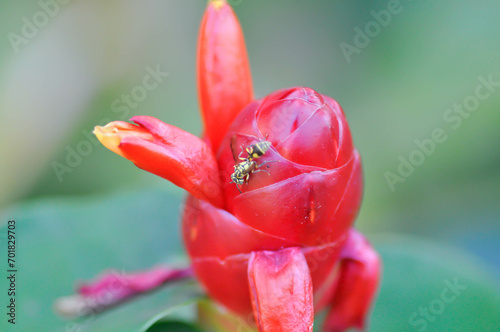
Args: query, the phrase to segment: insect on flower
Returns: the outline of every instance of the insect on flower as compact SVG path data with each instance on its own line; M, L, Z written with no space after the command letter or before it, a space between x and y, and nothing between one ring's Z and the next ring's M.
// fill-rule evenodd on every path
M202 139L150 116L136 116L131 119L135 124L119 121L95 129L96 136L109 149L130 160L138 167L164 178L189 192L182 220L183 239L192 265L190 269L182 271L161 270L135 275L127 287L112 299L115 303L164 284L170 280L193 273L212 299L225 308L217 311L226 318L226 309L248 322L256 324L260 332L279 331L313 331L314 312L327 311L323 331L344 331L352 327L363 328L379 285L381 264L379 256L366 239L352 227L362 201L363 185L361 158L354 145L344 112L337 101L310 88L301 86L275 91L260 99L254 99L250 68L242 31L237 18L227 0L209 0L200 29L197 58L198 89L205 134ZM107 278L79 291L79 298L95 302L104 286L116 279ZM271 161L278 161L271 172L267 171ZM268 176L251 175L260 171L268 172ZM262 135L272 129L272 139ZM247 184L244 196L239 187ZM226 331L234 331L239 329L235 326ZM234 191L233 182L239 191Z
M241 194L242 192L238 185L242 185L249 180L250 173L254 173L264 171L269 174L270 174L267 170L257 169L266 164L275 161L266 161L259 165L257 163L254 159L262 157L267 151L271 147L271 142L267 141L261 141L246 147L244 151L242 146L241 148L242 150L238 156L238 160L242 160L238 164L234 165L234 172L230 175L231 183L235 183L238 190ZM240 156L246 151L248 155L246 158ZM231 149L235 140L235 136L234 136L231 145Z

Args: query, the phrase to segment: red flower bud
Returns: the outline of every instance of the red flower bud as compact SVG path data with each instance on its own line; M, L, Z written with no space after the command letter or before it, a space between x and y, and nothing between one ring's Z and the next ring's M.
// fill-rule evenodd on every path
M360 204L362 192L362 178L359 154L353 147L349 129L342 110L335 101L308 88L293 88L276 92L247 106L237 117L230 127L216 155L221 175L226 209L219 209L208 203L192 197L187 200L183 221L184 240L197 275L211 295L229 308L245 316L252 312L251 299L246 276L249 270L248 262L253 252L268 250L278 251L288 247L300 247L308 264L318 303L331 298L324 290L333 287L332 271L337 264ZM251 145L266 140L272 144L261 157L255 159L258 165L267 162L266 172L250 173L248 182L240 186L242 195L235 184L229 181L239 154ZM317 309L328 303L322 303Z
M331 310L325 324L326 331L340 331L352 326L362 327L377 288L380 265L378 256L362 236L351 228L360 206L362 194L362 176L360 156L353 146L351 134L342 109L336 101L311 89L300 87L281 90L252 102L252 85L243 37L239 24L230 6L224 0L211 0L202 22L198 47L198 86L206 136L203 140L151 117L136 117L132 119L138 126L121 122L112 123L103 128L96 127L96 134L105 146L132 161L139 167L170 180L189 192L182 221L183 238L197 277L211 296L226 307L246 318L253 317L260 331L310 331L313 320L312 313L328 306Z
M242 148L263 140L271 142L271 147L262 157L258 158L258 164L268 162L266 171L250 174L252 180L240 187L244 194L240 194L237 187L227 181L222 181L227 209L240 220L251 227L272 235L305 245L315 245L338 240L351 225L359 208L362 194L362 178L359 154L353 148L351 135L342 110L333 99L321 95L309 88L293 88L276 92L250 105L241 112L231 126L217 154L219 168L225 172L227 180L232 172L235 162L233 156L239 153Z

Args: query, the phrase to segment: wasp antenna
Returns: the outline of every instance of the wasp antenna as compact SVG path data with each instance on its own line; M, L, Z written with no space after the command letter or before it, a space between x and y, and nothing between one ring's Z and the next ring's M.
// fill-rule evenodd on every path
M237 183L236 186L239 192L242 194L242 192L239 187Z

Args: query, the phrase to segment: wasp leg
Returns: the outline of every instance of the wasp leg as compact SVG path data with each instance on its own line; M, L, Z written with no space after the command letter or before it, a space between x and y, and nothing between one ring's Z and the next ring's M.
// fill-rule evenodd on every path
M268 163L275 162L279 162L281 161L274 160L272 161L268 161L264 162L259 165L256 165L255 170L252 171L252 173L261 172L263 171L266 172L269 176L270 174L267 170L263 169L257 169ZM269 168L269 165L267 165L267 168Z
M255 170L251 173L264 172L265 172L269 175L270 175L269 171L268 171L264 169L257 169L259 170Z
M244 151L242 146L241 149L242 147L242 150L238 156L238 159L241 160L245 160L248 158L244 158L240 156L243 154Z
M266 161L262 163L261 164L256 166L256 168L258 168L266 164L274 162L280 162L280 160L273 160L271 161ZM266 166L269 167L269 166L270 165Z

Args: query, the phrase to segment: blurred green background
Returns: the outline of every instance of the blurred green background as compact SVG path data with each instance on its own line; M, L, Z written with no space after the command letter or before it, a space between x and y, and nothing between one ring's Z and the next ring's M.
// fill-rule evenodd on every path
M278 89L298 85L308 86L337 100L345 110L356 146L363 157L366 186L363 205L356 224L387 256L382 292L373 315L373 331L390 331L387 322L393 320L392 330L418 331L409 321L409 315L438 297L444 281L467 275L472 285L485 288L476 296L460 297L425 328L432 331L452 330L457 331L493 331L500 328L500 302L498 292L500 276L500 83L500 1L400 1L366 1L232 0L245 34L257 98ZM19 319L22 323L43 318L48 330L64 329L65 323L51 312L50 305L56 297L70 294L75 279L90 279L100 270L110 267L129 270L141 269L184 256L178 238L178 213L184 191L136 167L96 143L90 133L95 125L139 115L150 115L198 135L201 131L195 79L195 54L198 28L206 1L120 1L74 0L64 4L47 0L4 3L0 4L0 102L0 204L3 225L9 218L18 220L21 297L25 298ZM150 67L169 74L141 100L128 106L121 98L141 85ZM386 179L388 172L397 176L401 161L423 156L410 175L391 185ZM415 141L428 142L435 129L443 131L445 138L426 156ZM482 309L484 326L466 327L466 314L472 307ZM412 266L403 253L427 253L430 258ZM422 278L409 274L408 269L419 264ZM411 289L414 297L395 299ZM346 44L357 49L346 57ZM490 87L478 88L484 80L493 82ZM475 99L477 88L487 96ZM12 328L1 317L0 327ZM42 291L34 291L41 283L48 286ZM399 300L406 303L407 312L400 308ZM107 326L101 330L125 330ZM390 17L379 13L394 10ZM414 283L401 280L413 276ZM396 320L396 308L403 312Z

